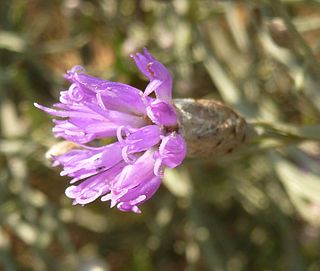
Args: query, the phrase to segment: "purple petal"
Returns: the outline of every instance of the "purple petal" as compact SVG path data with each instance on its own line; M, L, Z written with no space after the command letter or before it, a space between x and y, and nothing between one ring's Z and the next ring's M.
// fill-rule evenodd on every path
M151 179L129 190L126 194L122 196L122 197L118 199L123 202L129 202L135 200L142 195L144 195L145 199L149 199L156 191L159 187L161 183L162 179L161 178L157 176L153 176Z
M118 164L109 170L98 174L87 179L80 184L76 186L71 186L67 188L65 192L68 198L74 199L74 204L85 204L89 203L93 201L99 197L104 195L110 191L110 187L113 180L119 175L125 164L123 162Z
M163 81L155 79L151 81L150 82L147 86L144 92L144 95L147 96L148 96L152 93L156 91L157 89L161 88L161 87L163 83Z
M123 170L120 175L118 180L113 184L112 190L120 192L125 189L130 189L134 187L151 179L154 175L154 165L155 161L154 156L154 150L150 149L137 159L135 163L131 165L127 165Z
M87 103L86 102L86 106L99 115L104 117L111 122L118 125L118 126L123 125L127 125L131 127L137 127L137 128L141 127L145 125L145 121L142 116L138 116L125 113L112 110L105 110L100 107L93 104Z
M137 52L135 55L131 55L140 71L151 81L149 85L146 90L145 94L146 96L150 95L154 91L155 91L157 98L164 101L171 102L172 90L172 77L168 69L154 58L145 48L142 54Z
M152 177L149 181L142 184L130 190L124 195L121 198L117 199L118 205L117 203L117 207L119 210L127 212L130 211L137 213L141 213L140 209L137 207L140 205L151 198L155 193L158 189L161 183L162 179L157 176Z
M173 168L181 164L184 159L186 155L186 143L182 136L178 134L175 131L168 136L164 137L160 145L159 150L159 158L157 159L160 159L162 164L170 168Z
M64 78L70 81L72 81L75 74L87 73L86 72L85 68L79 65L77 65L75 66L69 70L67 72L64 76Z
M127 113L141 114L145 114L145 107L143 99L143 92L130 86L123 84L119 83L109 82L106 88L101 90L97 95L99 95L102 103L106 109L115 110Z
M111 168L122 160L121 147L117 141L116 143L110 144L102 148L96 148L77 150L72 150L66 154L55 157L54 158L59 164L63 166L64 170L59 174L63 176L67 175L71 177L77 177L80 175L90 176L109 169Z
M140 71L146 76L147 76L150 81L154 79L159 79L162 81L166 79L170 73L167 68L158 61L150 54L146 48L144 48L142 54L138 52L139 53L133 54L131 55Z
M131 86L121 83L113 82L90 76L84 73L78 73L77 71L69 72L66 78L72 82L78 87L74 89L81 89L83 93L99 95L100 103L106 109L115 110L123 112L135 113L138 114L145 113L145 107L143 101L143 92Z
M97 100L95 104L92 101L82 100L80 104L74 103L73 100L68 104L57 103L55 106L60 109L51 109L35 103L34 105L47 113L57 117L68 118L64 120L53 120L56 125L53 129L53 131L56 137L62 137L70 141L83 144L91 141L97 138L101 138L115 136L117 128L121 125L137 128L145 126L145 121L142 116L133 115L116 111L103 109L99 106Z
M83 132L83 130L72 124L68 121L62 120L54 120L52 121L56 124L55 126L52 130L55 136L56 137L60 137L73 142L83 144L89 142L94 139L95 135L93 134L87 134Z
M80 91L82 90L75 85L77 84L73 84L69 87L68 94L68 98L72 100L73 101L78 102L82 101L85 97L85 95L83 91Z
M173 126L177 124L177 116L174 107L166 102L158 100L156 100L150 104L147 108L147 114L148 116L155 124L167 126Z
M50 108L34 103L34 106L53 116L65 118L69 118L73 117L79 119L90 119L101 120L105 119L104 116L98 114L93 110L98 106L94 105L89 105L93 108L92 109L87 106L83 104L79 106L62 104L58 103L59 104L55 104L55 107L60 108L60 110Z
M121 136L119 132L118 134L118 139L121 144L123 148L122 152L124 160L129 163L132 163L135 159L130 158L130 154L145 151L149 149L153 146L159 143L160 139L160 137L162 134L160 127L156 125L149 125L142 128L141 128L130 134L124 139Z
M117 126L106 121L92 121L91 124L88 120L74 119L70 119L68 120L52 120L55 124L53 131L55 137L61 137L69 141L78 143L83 144L87 143L97 138L114 137L116 133Z

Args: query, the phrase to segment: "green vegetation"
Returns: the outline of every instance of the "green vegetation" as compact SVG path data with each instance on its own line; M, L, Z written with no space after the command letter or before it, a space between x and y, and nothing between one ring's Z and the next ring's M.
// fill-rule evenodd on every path
M104 270L173 270L225 270L229 271L252 270L320 270L320 12L320 1L278 0L232 1L204 0L90 0L0 0L0 270L38 271L47 270L90 270L95 265ZM174 77L174 98L204 98L220 100L234 109L256 127L259 137L239 152L221 159L213 154L210 160L188 159L178 169L167 172L164 183L153 199L142 206L142 216L120 212L99 201L84 207L71 205L71 201L63 193L69 182L44 158L47 150L58 141L51 134L52 123L47 115L33 107L33 102L50 105L57 99L59 92L67 86L62 77L63 73L74 65L83 65L89 73L107 79L132 84L143 89L147 83L139 74L128 54L146 47L171 70Z

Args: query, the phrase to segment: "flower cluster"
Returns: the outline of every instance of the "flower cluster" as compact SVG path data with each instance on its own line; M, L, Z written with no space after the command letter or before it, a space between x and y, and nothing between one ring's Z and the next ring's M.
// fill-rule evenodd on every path
M140 213L139 205L151 198L159 187L166 167L173 168L181 164L186 155L186 142L178 132L177 115L171 99L172 89L172 78L168 70L145 49L142 53L137 53L132 56L138 68L150 81L144 92L129 85L104 80L87 75L82 67L76 66L66 73L65 77L71 84L69 89L60 93L60 102L53 105L54 109L35 104L38 108L58 118L53 120L54 124L53 132L55 136L79 144L81 148L71 150L64 154L53 157L54 165L59 165L64 168L60 175L72 177L71 186L66 189L66 195L73 200L74 204L84 205L93 201L100 197L102 201L111 201L111 207L116 206L119 210ZM116 138L115 142L104 146L96 147L91 144L95 139ZM80 181L79 185L73 185ZM150 96L154 91L154 95Z

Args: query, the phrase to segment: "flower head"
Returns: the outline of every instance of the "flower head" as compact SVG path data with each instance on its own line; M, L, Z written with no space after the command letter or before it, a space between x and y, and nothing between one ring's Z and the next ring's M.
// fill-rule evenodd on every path
M138 53L132 56L138 68L150 81L144 92L129 85L104 80L87 75L82 67L76 66L66 73L65 77L71 84L69 89L60 93L60 101L50 108L37 104L34 105L40 109L58 118L53 120L54 124L53 132L55 136L79 144L82 148L70 150L63 154L52 157L55 166L60 165L64 168L60 174L72 177L71 186L66 189L66 195L73 200L74 204L87 204L101 197L102 202L110 200L111 207L115 206L122 211L132 211L136 213L140 213L139 205L151 198L160 186L165 167L173 168L181 164L186 155L186 142L178 132L177 115L171 99L172 89L172 78L168 70L151 55L145 48L143 53ZM115 142L106 146L95 147L89 144L94 140L108 137L115 138ZM149 95L154 92L155 98Z

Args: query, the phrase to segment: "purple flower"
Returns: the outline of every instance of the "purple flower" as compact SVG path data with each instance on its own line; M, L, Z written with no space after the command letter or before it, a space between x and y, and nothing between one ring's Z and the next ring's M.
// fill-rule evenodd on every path
M143 53L138 53L132 56L138 68L150 81L144 92L129 85L104 80L87 75L82 67L76 66L66 73L65 77L71 84L69 89L60 93L60 102L53 105L54 109L35 104L40 109L58 118L53 120L54 124L53 132L56 137L60 137L78 144L81 148L71 150L64 154L53 157L54 166L62 165L61 176L67 175L72 178L70 187L66 188L66 195L73 200L74 204L87 204L101 197L102 202L110 200L111 207L115 206L122 211L141 212L138 206L152 197L159 187L166 167L173 168L181 164L186 155L186 142L178 132L177 115L171 99L172 89L172 78L168 70L151 55L145 48ZM91 143L95 140L110 137L116 139L112 144L96 147ZM149 96L154 92L155 96Z

